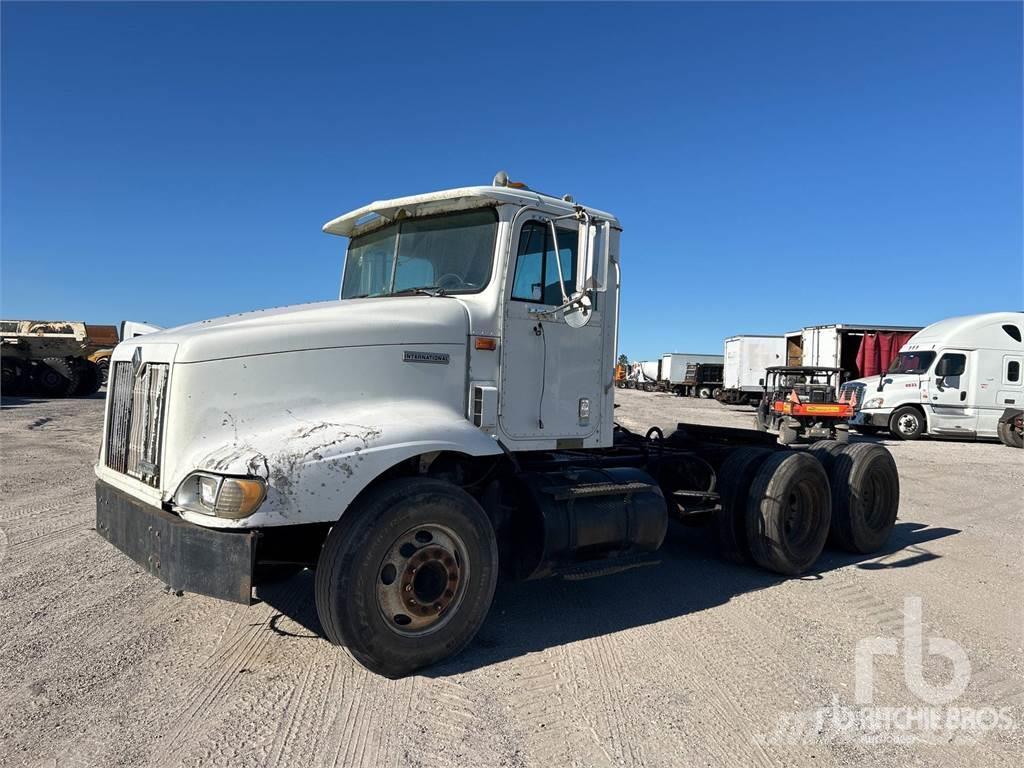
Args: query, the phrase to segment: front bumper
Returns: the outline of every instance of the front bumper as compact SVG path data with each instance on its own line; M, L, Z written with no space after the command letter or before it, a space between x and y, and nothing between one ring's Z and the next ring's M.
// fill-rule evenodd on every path
M858 426L871 426L879 428L887 428L892 411L888 409L882 410L866 410L862 409L854 414L849 420L849 425L855 428Z
M146 504L99 479L96 484L96 529L99 534L172 589L192 592L247 605L251 603L257 535L255 531L221 531L197 526L159 508Z

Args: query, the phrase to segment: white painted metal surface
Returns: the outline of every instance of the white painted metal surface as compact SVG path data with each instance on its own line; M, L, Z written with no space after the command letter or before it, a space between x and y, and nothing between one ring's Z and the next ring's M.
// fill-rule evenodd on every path
M757 393L763 389L762 383L767 367L786 365L786 338L782 336L741 335L724 339L724 357L723 388Z
M242 520L227 520L181 510L188 521L211 527L255 527L337 520L358 493L383 472L408 459L447 450L477 457L524 450L611 445L613 422L613 373L616 350L620 228L613 216L585 207L609 237L610 266L591 262L589 269L606 270L605 290L592 290L593 314L583 328L571 328L553 306L512 300L519 232L526 218L555 222L559 228L577 229L574 204L527 190L493 187L471 187L374 203L333 220L323 227L328 233L360 236L393 221L485 207L497 212L489 278L475 292L354 298L244 313L152 333L122 342L113 352L112 363L130 361L135 369L156 363L169 364L158 488L108 467L102 452L95 471L100 478L153 505L172 503L179 484L193 471L260 477L267 482L267 497L256 513ZM486 410L479 426L474 423L472 403L475 390ZM570 294L582 288L589 266L579 263Z

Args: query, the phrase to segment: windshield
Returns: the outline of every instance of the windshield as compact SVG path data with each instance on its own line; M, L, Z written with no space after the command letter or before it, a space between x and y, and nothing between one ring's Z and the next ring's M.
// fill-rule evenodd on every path
M926 372L930 367L935 358L935 353L930 351L925 352L902 352L894 359L887 373L894 374L904 373L909 374L921 374Z
M445 293L476 293L485 287L491 275L497 219L496 210L489 208L426 218L405 220L352 240L347 251L341 294L341 299L384 296L398 293L433 289Z

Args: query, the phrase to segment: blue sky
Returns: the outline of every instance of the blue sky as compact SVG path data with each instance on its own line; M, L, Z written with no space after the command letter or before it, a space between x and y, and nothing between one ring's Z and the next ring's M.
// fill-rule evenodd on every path
M249 309L337 297L343 241L320 233L322 222L372 199L489 181L498 168L538 188L614 211L624 223L621 349L636 360L670 350L719 351L723 337L738 333L774 333L829 321L925 324L948 315L1023 307L1021 3L506 5L49 4L4 2L2 11L2 312L5 317L65 318L104 323L137 318L168 325Z

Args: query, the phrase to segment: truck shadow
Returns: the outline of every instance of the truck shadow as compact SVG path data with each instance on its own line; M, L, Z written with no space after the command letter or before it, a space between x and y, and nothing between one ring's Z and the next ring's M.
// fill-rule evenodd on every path
M426 677L442 677L481 668L535 651L650 624L715 607L739 595L773 586L787 579L759 568L734 564L719 559L710 530L673 526L663 547L655 554L613 563L599 563L556 578L527 582L500 582L487 620L475 639L460 655L421 672ZM814 582L832 570L852 566L869 570L910 567L940 557L924 547L929 542L960 533L956 528L931 528L918 523L899 522L883 552L863 557L826 548L813 572L801 577ZM284 617L303 627L304 633L284 633L296 637L324 636L315 611L312 573L307 571L287 581L259 587L258 597L279 612L271 621L276 628Z

